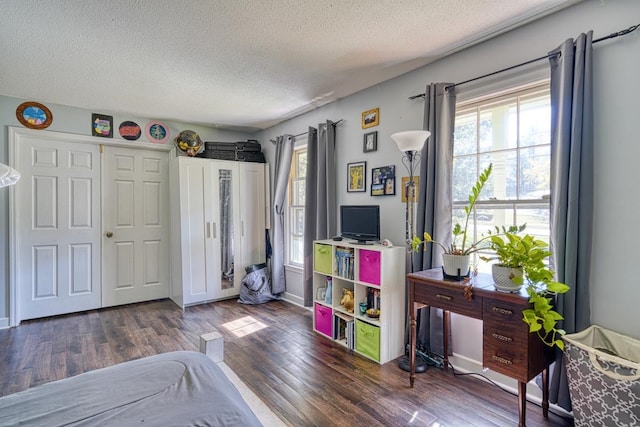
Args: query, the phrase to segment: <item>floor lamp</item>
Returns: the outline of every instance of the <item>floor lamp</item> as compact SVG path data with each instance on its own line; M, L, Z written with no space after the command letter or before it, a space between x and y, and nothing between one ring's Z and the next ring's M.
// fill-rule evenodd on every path
M405 243L407 246L407 253L410 259L409 264L411 274L414 269L413 254L411 246L411 242L415 233L414 227L415 211L415 203L416 191L414 179L416 169L420 162L420 153L427 139L430 135L430 131L418 130L413 131L405 131L392 134L391 137L396 143L400 151L404 153L402 161L409 174L409 180L407 184L403 189L405 198ZM399 359L398 366L405 371L410 371L410 358L406 355ZM427 371L427 363L420 358L416 358L415 365L415 373ZM405 306L408 311L408 294L405 290ZM405 314L405 323L407 323L408 316L408 312ZM409 326L406 324L405 329Z

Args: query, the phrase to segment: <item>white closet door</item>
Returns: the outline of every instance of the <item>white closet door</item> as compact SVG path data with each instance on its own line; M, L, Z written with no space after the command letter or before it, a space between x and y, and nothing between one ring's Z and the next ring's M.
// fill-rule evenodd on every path
M180 245L182 294L182 306L214 299L217 297L215 279L219 282L220 270L219 233L218 228L219 220L213 205L217 205L219 198L217 180L214 176L210 160L183 157L178 159L179 177L179 219L175 225L180 227L180 238L176 243Z
M241 282L245 274L244 266L242 261L241 224L239 216L241 199L240 192L240 183L238 163L229 161L214 161L211 165L217 188L217 196L213 204L213 215L217 220L215 228L218 237L216 251L212 255L212 264L218 266L217 270L212 270L210 278L213 282L214 292L216 299L231 297L239 294Z
M241 247L242 253L240 258L243 262L242 269L243 273L246 266L253 264L263 263L266 261L265 238L266 221L265 218L265 185L264 164L247 162L245 163L239 163L240 167L239 177L240 179L240 203L241 225Z
M169 297L169 208L168 153L157 151L104 146L103 193L103 231L102 235L103 249L103 292L102 305L110 306Z
M15 167L23 176L15 187L16 214L14 221L16 240L16 298L19 320L34 318L93 309L100 307L100 157L98 145L62 141L47 134L33 135L26 133L12 136L15 140Z

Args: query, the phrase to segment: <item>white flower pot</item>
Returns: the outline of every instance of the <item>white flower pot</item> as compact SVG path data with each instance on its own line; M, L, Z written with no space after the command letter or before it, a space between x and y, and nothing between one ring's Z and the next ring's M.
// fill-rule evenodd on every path
M507 267L497 264L492 264L492 277L494 281L494 284L497 290L505 292L518 292L522 286L522 279L520 280L520 284L515 283L512 279L518 277L522 278L523 272L521 268L515 268Z
M456 277L464 277L468 276L470 267L470 255L463 255L443 254L443 270L445 275Z

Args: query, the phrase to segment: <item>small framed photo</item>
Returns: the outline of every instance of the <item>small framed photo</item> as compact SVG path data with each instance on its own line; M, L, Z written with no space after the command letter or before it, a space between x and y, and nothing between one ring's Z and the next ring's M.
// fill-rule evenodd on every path
M417 200L416 195L419 194L419 176L414 176L413 179L414 186L411 192L408 191L409 177L407 176L401 178L402 192L402 201L403 203L407 201L407 195L409 195L410 201L416 202Z
M372 168L372 175L371 194L372 196L395 195L395 166L393 165L376 168Z
M377 126L379 125L379 108L375 108L370 110L364 111L362 114L362 128L364 129Z
M377 131L372 131L374 132L365 133L363 139L363 151L364 153L377 151Z
M366 192L366 162L356 162L354 163L350 163L347 165L348 169L348 183L347 192Z
M92 136L111 138L113 137L113 117L107 115L92 113Z

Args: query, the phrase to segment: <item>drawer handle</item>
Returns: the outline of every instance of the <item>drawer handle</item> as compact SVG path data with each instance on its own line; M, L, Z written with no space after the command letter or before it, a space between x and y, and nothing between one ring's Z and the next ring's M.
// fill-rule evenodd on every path
M514 340L511 338L500 334L494 333L492 335L493 339L494 338L504 342L511 342Z
M493 306L495 307L492 308L494 312L496 312L500 314L511 315L513 314L513 311L511 310Z
M446 300L447 301L451 301L453 299L452 297L447 295L437 294L436 297L440 299Z
M492 358L493 360L503 364L510 365L514 364L513 363L511 360L495 355L493 355Z

